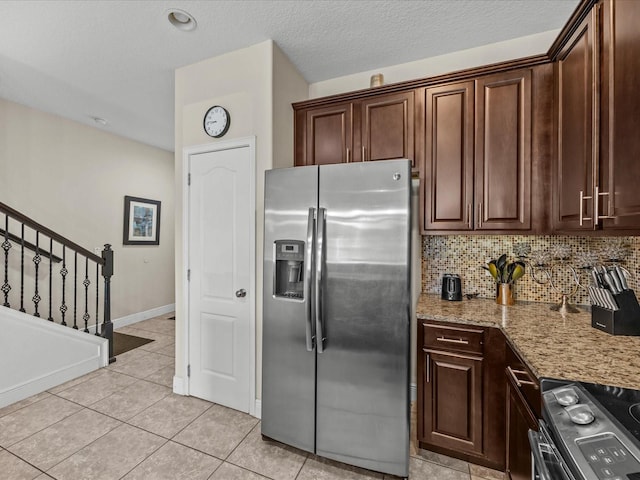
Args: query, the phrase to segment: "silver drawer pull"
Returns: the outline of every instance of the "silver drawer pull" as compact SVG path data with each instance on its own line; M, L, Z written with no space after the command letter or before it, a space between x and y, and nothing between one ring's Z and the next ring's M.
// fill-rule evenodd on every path
M468 345L469 341L461 338L457 339L455 339L447 338L443 336L441 337L437 337L436 340L442 342L448 343L463 344Z
M516 374L526 375L529 379L529 376L527 372L523 370L515 370L508 366L507 369L508 372L515 382L520 389L524 385L529 385L534 386L537 390L538 386L537 383L529 380L521 380L517 378Z

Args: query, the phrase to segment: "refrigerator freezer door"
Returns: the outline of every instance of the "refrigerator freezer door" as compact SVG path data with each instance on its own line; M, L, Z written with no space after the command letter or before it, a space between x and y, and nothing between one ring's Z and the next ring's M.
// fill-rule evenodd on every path
M322 322L324 329L324 352L317 351L317 389L316 454L350 464L403 477L408 477L410 408L409 399L410 313L410 202L411 169L408 159L357 164L320 166L319 208L326 208L325 239L325 265L322 289Z
M315 350L308 334L312 328L311 290L310 277L312 263L313 245L308 249L308 235L314 231L314 226L308 227L310 209L317 209L318 167L300 167L267 171L265 182L264 267L263 310L262 397L262 434L268 437L310 452L314 452L315 440ZM302 299L278 297L274 296L274 265L276 240L304 241L304 294ZM311 351L306 350L311 345Z

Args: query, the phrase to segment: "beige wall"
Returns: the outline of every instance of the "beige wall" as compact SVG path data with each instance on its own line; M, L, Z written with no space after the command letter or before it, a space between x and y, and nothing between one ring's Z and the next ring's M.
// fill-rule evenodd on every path
M291 102L299 100L299 95L306 96L308 85L274 43L269 40L253 46L178 69L176 73L175 120L176 142L175 148L176 234L176 300L177 320L176 343L177 347L176 376L184 381L186 370L185 360L186 330L185 320L182 315L185 299L182 292L186 264L183 254L182 218L184 186L182 182L184 171L183 150L188 147L217 142L203 132L202 119L207 109L216 104L223 105L230 113L232 119L230 128L223 140L256 136L256 360L256 396L261 398L261 382L262 267L264 172L268 169L293 165L293 139Z
M0 201L12 207L91 251L107 243L112 244L115 255L114 276L112 280L112 319L174 303L174 224L173 157L171 153L111 134L105 131L0 99ZM160 246L123 246L122 241L124 195L161 200Z
M309 97L314 98L362 89L369 88L371 75L382 72L386 84L393 83L453 72L459 70L481 66L533 55L545 53L555 39L559 31L554 30L536 34L434 57L392 66L384 66L368 71L362 72L314 83L309 86Z

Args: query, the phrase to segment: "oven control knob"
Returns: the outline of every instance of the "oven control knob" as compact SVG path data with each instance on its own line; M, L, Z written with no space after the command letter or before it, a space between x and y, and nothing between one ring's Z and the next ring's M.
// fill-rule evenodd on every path
M565 409L569 416L571 421L576 424L582 425L586 425L591 423L594 421L595 417L593 413L590 408L586 405L574 405L566 408Z
M557 389L553 391L555 397L559 404L565 407L578 403L579 399L578 395L573 388L565 388L561 389Z

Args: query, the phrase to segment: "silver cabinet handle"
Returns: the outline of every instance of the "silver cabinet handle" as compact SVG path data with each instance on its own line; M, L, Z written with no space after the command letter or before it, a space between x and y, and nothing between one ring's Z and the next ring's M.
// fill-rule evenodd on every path
M516 374L526 375L529 379L529 376L527 372L523 370L515 370L508 366L507 365L507 370L509 374L512 378L518 387L519 389L524 385L533 385L537 390L538 386L537 383L529 380L521 380L517 378Z
M429 383L430 381L430 354L427 354L426 359L426 383Z
M240 289L235 292L236 297L241 298L247 297L246 296L247 293L245 289Z
M364 146L362 146L362 161L368 161L366 155L366 147Z
M585 196L583 191L581 190L579 194L579 225L583 227L583 221L586 220L592 220L592 217L585 217L584 214L584 200L588 200L593 198L593 196Z
M478 208L478 228L482 228L482 220L483 216L482 207L482 203L479 203Z
M472 205L473 204L469 203L467 208L468 222L468 227L471 231L473 229L472 220Z
M596 202L600 201L599 200L599 196L607 196L608 203L607 204L607 209L608 215L598 215L599 209L597 202L596 205L596 223L598 219L615 219L616 217L611 214L611 199L610 192L600 192L598 186L595 187L596 197Z
M436 340L440 342L469 345L469 341L461 338L459 339L453 339L442 336L443 337L437 337Z
M312 317L311 296L312 269L313 259L314 234L315 226L315 208L310 207L308 213L307 236L307 240L305 252L305 258L304 299L306 303L305 309L306 317L306 347L307 351L313 351L314 345L314 330Z
M325 338L323 334L322 289L324 266L324 240L325 220L326 210L319 207L316 222L317 226L316 247L316 267L315 290L315 312L316 334L316 344L318 353L324 353L324 344Z
M346 148L346 163L350 163L351 161L351 152L349 148Z

